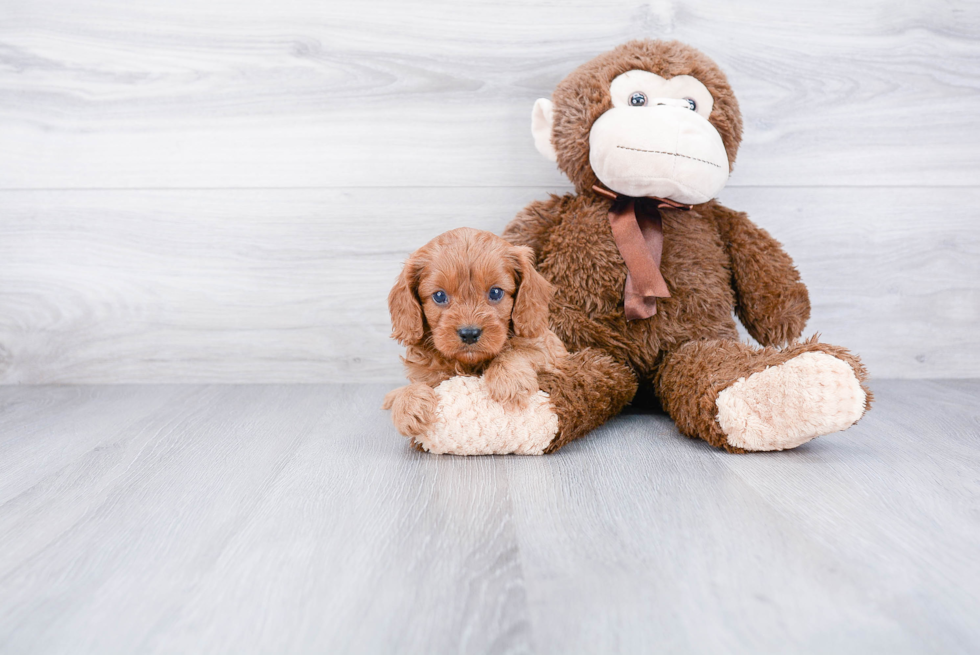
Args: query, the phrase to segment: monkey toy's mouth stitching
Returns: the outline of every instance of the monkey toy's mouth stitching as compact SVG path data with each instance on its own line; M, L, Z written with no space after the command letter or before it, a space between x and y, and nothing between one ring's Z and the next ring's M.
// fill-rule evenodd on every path
M721 168L719 165L709 161L686 155L677 153L672 153L663 151L651 150L647 150L617 145L616 147L620 149L628 150L647 153L666 155L686 158L713 166L717 168Z

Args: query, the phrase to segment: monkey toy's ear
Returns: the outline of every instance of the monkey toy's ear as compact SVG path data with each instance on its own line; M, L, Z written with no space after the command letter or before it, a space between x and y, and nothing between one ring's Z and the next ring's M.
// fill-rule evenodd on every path
M552 142L553 120L553 113L554 107L552 101L542 98L535 102L532 112L532 133L536 147L540 153L553 162L557 162L557 153Z
M407 346L421 343L423 336L423 317L422 308L417 297L416 290L418 274L421 268L418 251L406 261L404 266L388 296L388 303L392 325L392 332L391 336L401 344Z

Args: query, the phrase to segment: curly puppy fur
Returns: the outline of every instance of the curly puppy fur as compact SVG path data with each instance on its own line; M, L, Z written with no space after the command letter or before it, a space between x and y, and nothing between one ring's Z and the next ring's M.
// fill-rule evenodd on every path
M668 208L661 211L664 241L661 270L672 297L658 299L658 313L649 319L626 321L622 296L627 270L611 233L608 217L611 201L591 190L599 182L589 163L589 136L592 125L611 105L610 81L629 70L642 69L667 78L690 74L705 84L715 101L709 119L720 134L732 166L741 140L741 118L737 102L723 72L699 51L678 42L633 41L593 59L570 74L555 90L553 139L559 168L573 181L578 192L529 204L502 233L509 242L534 249L538 270L555 288L550 315L550 326L571 352L593 349L586 357L595 361L597 351L610 357L594 370L586 369L560 379L548 389L558 406L568 396L567 416L558 411L564 434L586 432L622 409L621 398L632 398L639 383L653 384L659 401L685 434L737 453L743 449L728 444L717 422L717 395L740 378L784 362L800 352L823 352L850 364L870 403L871 393L863 384L866 374L858 359L842 348L811 341L796 344L810 315L808 292L792 262L779 243L745 216L712 200L685 212ZM758 349L739 343L733 312L763 347Z
M552 287L534 268L531 248L512 245L493 233L462 227L437 237L410 255L388 298L394 338L407 347L403 361L411 384L388 393L382 408L393 410L392 420L403 435L419 437L436 417L437 395L433 389L454 376L482 376L488 395L506 409L522 409L539 389L538 374L555 372L557 362L568 354L558 337L548 329L548 308ZM480 332L476 340L464 340L461 329L475 329ZM492 299L488 293L496 286L504 292L499 300ZM447 297L440 305L432 296L441 290Z

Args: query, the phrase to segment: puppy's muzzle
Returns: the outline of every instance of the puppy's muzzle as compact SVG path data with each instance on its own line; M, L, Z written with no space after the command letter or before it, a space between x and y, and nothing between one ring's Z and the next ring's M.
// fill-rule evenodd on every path
M466 344L475 344L479 339L482 334L482 329L471 326L465 326L458 329L457 333L461 341Z

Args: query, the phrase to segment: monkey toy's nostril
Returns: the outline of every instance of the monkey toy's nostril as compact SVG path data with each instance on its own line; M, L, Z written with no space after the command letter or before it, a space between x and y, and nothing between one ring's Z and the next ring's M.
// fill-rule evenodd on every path
M473 344L477 342L482 334L482 330L480 328L467 326L458 329L457 334L462 341L467 344Z

